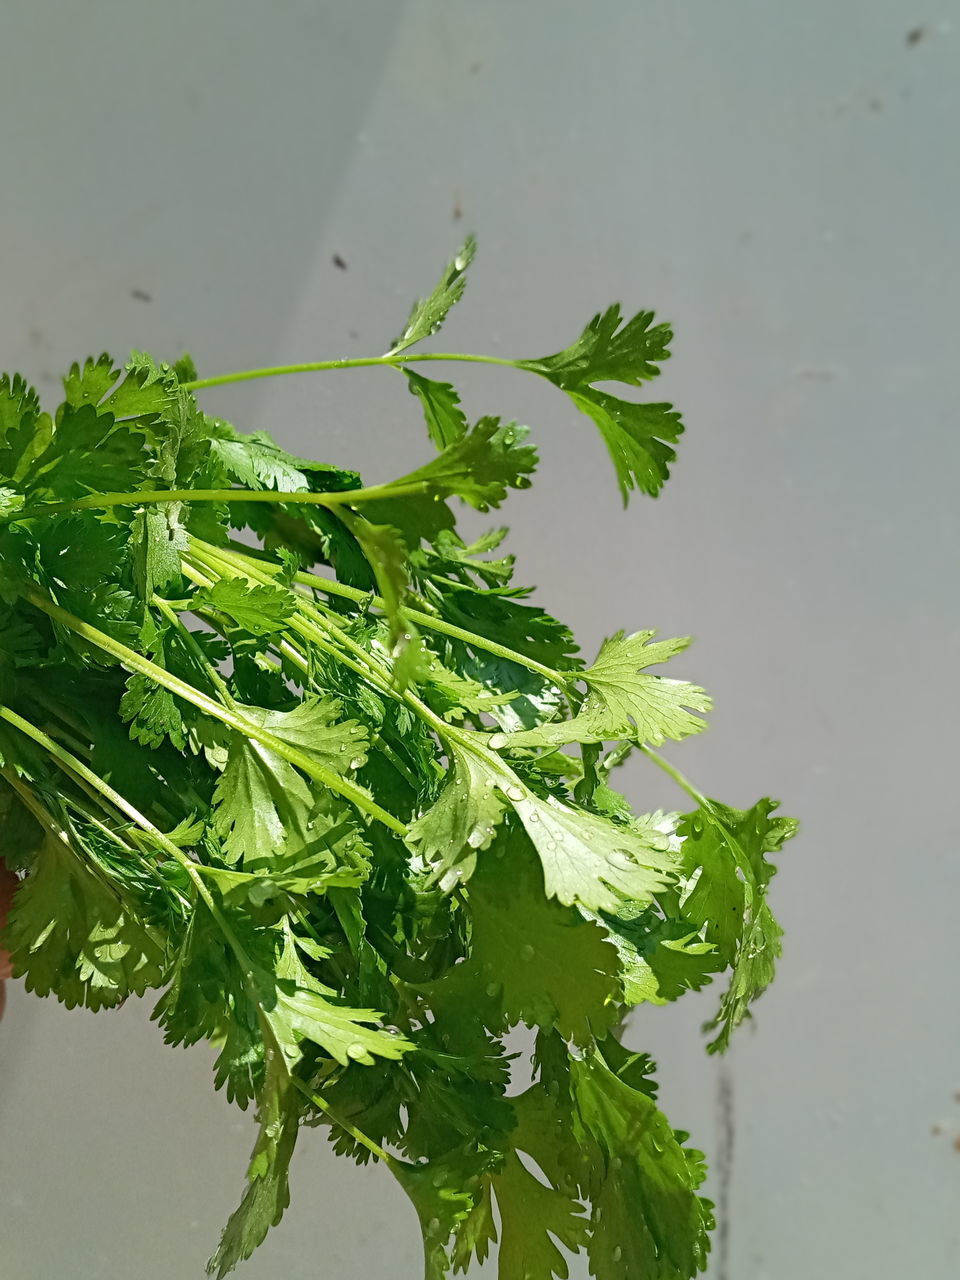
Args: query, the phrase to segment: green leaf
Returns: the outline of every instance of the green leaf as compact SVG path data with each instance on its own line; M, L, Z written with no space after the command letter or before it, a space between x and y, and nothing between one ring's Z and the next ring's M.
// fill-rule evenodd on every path
M588 1160L582 1178L593 1205L589 1251L592 1274L603 1280L689 1280L706 1267L710 1230L714 1226L711 1203L696 1194L706 1174L701 1153L683 1146L687 1135L673 1130L648 1093L632 1087L610 1070L598 1052L568 1063L576 1115L576 1131Z
M275 1060L269 1065L258 1108L259 1132L248 1169L248 1185L240 1204L231 1216L223 1232L217 1251L208 1263L207 1274L221 1280L241 1262L249 1258L263 1240L271 1227L278 1225L290 1201L289 1184L289 1168L298 1135L302 1101L296 1089L291 1086L279 1062Z
M470 235L465 241L452 261L448 264L440 281L429 297L415 302L402 333L393 341L389 354L396 354L428 337L439 329L452 306L462 297L466 282L465 272L472 261L476 250L476 240Z
M599 429L615 467L625 506L631 490L636 488L656 497L669 476L669 466L676 458L676 452L672 447L684 430L679 414L668 403L638 403L627 401L591 388L588 392L569 392L570 398L577 408L593 420Z
M497 417L481 418L468 433L445 447L440 454L424 465L392 482L396 487L421 483L431 494L439 496L458 496L482 512L500 505L506 497L508 486L519 489L529 487L529 475L535 468L537 460L536 449L523 444L529 430L514 423L502 424Z
M104 352L95 360L91 357L87 358L82 367L76 362L63 380L66 403L75 408L85 405L97 406L113 415L116 420L165 413L174 398L173 386L169 376L169 366L157 366L146 354L133 352L125 376L114 365L113 358Z
M291 591L283 587L251 584L239 577L218 579L211 588L198 591L194 599L198 608L208 606L219 612L227 614L238 626L256 636L273 634L283 629L296 610L296 600Z
M668 660L688 646L689 638L648 643L656 632L644 631L626 637L622 631L604 642L596 662L577 675L588 685L588 693L578 714L570 720L552 722L509 736L509 745L526 747L623 740L660 745L667 738L678 740L705 728L705 721L693 712L709 710L713 702L702 688L687 682L643 673L645 668Z
M406 841L431 869L444 891L470 878L475 868L478 852L490 845L507 805L501 788L509 784L509 776L495 763L472 751L452 746L449 778L438 799L408 830Z
M168 738L178 750L182 751L186 744L186 736L181 710L175 697L167 690L148 677L135 672L129 678L119 708L121 718L130 725L130 735L133 740L151 748L157 748Z
M712 943L703 940L693 923L685 919L661 919L652 908L624 902L615 912L596 917L609 930L609 937L619 953L624 1002L632 1006L645 1002L661 1005L677 999L688 990L701 990L724 965Z
M517 834L501 836L496 847L481 858L478 870L470 881L471 954L467 965L482 981L498 986L497 997L508 1025L522 1021L531 1027L555 1027L565 1040L587 1046L619 1020L618 956L603 927L582 917L578 911L545 898L542 870L527 841Z
M513 1277L524 1277L528 1280L549 1280L553 1277L568 1278L569 1271L566 1261L557 1247L555 1240L576 1251L586 1238L586 1221L578 1214L582 1207L576 1200L543 1183L524 1166L516 1155L511 1153L505 1160L503 1171L495 1178L495 1194L501 1218L502 1234L499 1257L499 1275L504 1280Z
M517 362L518 367L540 374L566 393L579 410L591 418L599 429L613 460L625 504L633 487L656 497L669 474L668 465L677 457L672 447L684 430L679 415L667 404L640 404L597 390L594 383L616 381L635 386L658 375L658 364L668 357L672 333L667 325L651 326L653 312L640 312L620 328L622 318L618 304L595 316L576 343L556 355Z
M246 436L234 432L232 438L215 438L210 441L212 459L221 466L226 474L241 487L252 489L273 489L290 492L308 491L310 487L305 471L300 467L301 460L294 458L276 445L266 432L259 431Z
M481 1160L467 1152L451 1152L445 1159L419 1165L397 1160L391 1163L391 1170L411 1200L417 1212L423 1238L425 1269L424 1280L443 1280L449 1273L451 1259L448 1249L451 1237L471 1216L482 1193L478 1168L482 1166Z
M520 367L540 374L564 389L608 381L617 381L630 385L638 385L659 375L659 364L669 357L669 345L674 334L668 324L653 325L653 311L641 311L624 323L619 303L614 304L592 319L576 342L557 354L539 359L517 361Z
M647 815L628 827L613 822L601 816L564 803L552 796L541 797L523 788L523 794L512 803L542 861L546 892L567 906L575 904L594 910L613 910L623 898L644 902L670 883L677 863L670 844L671 820L660 813Z
M262 858L283 847L292 830L306 843L306 828L313 805L311 788L295 767L266 747L236 732L232 737L226 766L215 787L213 816L215 828L224 841L224 855L232 862ZM367 736L362 726L354 720L340 720L340 705L335 700L307 699L288 712L237 704L237 711L247 720L330 769L342 773L361 767L366 758Z
M203 872L215 882L226 904L230 906L245 906L258 910L275 898L285 905L290 894L326 893L329 889L356 886L365 880L369 871L369 851L345 808L332 801L327 801L325 806L313 809L306 825L306 840L301 842L296 831L287 830L285 850L271 855L244 859L245 871L211 866L205 867Z
M389 525L373 523L341 508L337 514L358 542L373 572L379 594L384 602L384 608L390 625L391 639L395 645L409 626L402 613L402 606L409 584L409 569L407 548L399 531Z
M182 503L166 503L161 506L150 506L137 513L134 519L131 541L134 557L134 570L142 599L146 602L151 601L154 593L179 583L181 576L181 558L189 544L187 532L181 522Z
M421 402L429 436L438 449L444 449L467 434L468 424L461 408L459 395L451 384L425 378L408 367L403 370L408 381L408 388Z
M69 1008L79 1005L95 1010L117 1006L130 994L141 994L162 982L165 962L163 949L139 915L129 908L107 874L90 866L62 836L49 833L36 854L33 868L18 888L8 922L5 944L12 954L15 975L24 977L28 989L39 995L53 994Z
M782 932L766 902L767 889L776 869L766 858L797 832L796 820L771 816L779 802L762 798L751 810L741 811L714 801L683 818L677 833L684 838L682 852L683 872L691 889L682 899L683 916L704 929L705 940L714 946L724 964L733 968L730 986L711 1025L721 1030L709 1047L712 1052L725 1050L733 1030L749 1014L749 1005L761 995L773 977L776 959L780 956Z

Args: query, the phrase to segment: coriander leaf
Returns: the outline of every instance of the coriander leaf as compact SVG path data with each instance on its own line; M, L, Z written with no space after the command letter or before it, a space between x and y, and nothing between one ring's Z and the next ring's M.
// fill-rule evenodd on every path
M276 445L266 432L260 431L246 436L234 432L231 438L214 438L210 440L210 449L213 460L221 466L226 474L241 487L253 489L273 489L290 492L308 491L310 486L299 459L294 458ZM226 432L227 424L219 423L220 428Z
M214 826L224 841L224 855L232 862L261 858L283 846L291 829L306 839L304 832L313 804L310 786L292 765L261 744L234 732L231 739L227 763L214 792ZM312 698L308 698L288 712L237 704L236 710L253 724L302 751L328 768L340 773L361 767L366 757L366 732L357 721L339 721L340 705L335 701Z
M39 995L53 994L69 1008L81 1005L94 1010L115 1007L133 992L139 995L162 982L165 958L162 946L136 911L130 909L106 875L92 867L66 833L50 832L35 855L33 867L18 888L8 921L5 944L12 954L15 975L25 977L27 988Z
M271 1227L278 1225L290 1201L289 1186L289 1168L298 1135L302 1102L296 1089L291 1086L275 1054L274 1060L269 1064L258 1108L259 1132L247 1173L248 1185L240 1204L231 1216L223 1232L217 1251L208 1263L207 1274L221 1280L242 1261L248 1259L263 1240Z
M285 850L270 857L245 859L245 871L209 866L203 872L216 883L225 903L230 906L245 905L258 909L277 897L285 901L288 894L326 893L329 889L359 885L365 880L369 870L369 853L345 808L329 801L325 808L314 808L306 825L306 842L301 842L296 831L288 831Z
M397 1059L414 1047L409 1040L365 1024L379 1021L381 1015L373 1010L351 1008L333 1003L318 992L304 988L289 989L283 983L277 987L276 1005L265 1015L290 1071L300 1062L302 1041L307 1040L317 1045L343 1066L356 1062L367 1064L374 1061L374 1055L390 1059Z
M537 460L536 449L523 444L529 430L514 423L501 424L499 417L484 417L461 438L448 445L432 460L392 482L396 487L421 484L432 494L442 496L458 496L480 511L500 505L505 499L508 487L529 488L529 475L535 468Z
M670 850L671 821L659 813L647 815L628 828L596 814L565 804L553 796L541 797L522 787L512 804L540 856L543 867L546 894L568 906L577 904L592 910L613 910L623 897L646 902L673 877L676 859Z
M462 297L466 282L465 272L472 261L476 250L476 242L474 236L469 236L446 268L441 280L429 297L418 301L414 304L403 331L393 342L389 354L394 355L419 342L439 329L452 306Z
M653 311L641 311L624 323L619 303L614 304L592 318L576 342L557 354L539 359L517 361L520 367L540 374L564 389L606 381L617 381L630 385L638 385L659 375L659 364L669 357L669 345L673 337L671 327L664 323L653 325Z
M647 1092L633 1088L609 1069L598 1052L568 1063L576 1116L576 1134L587 1158L582 1178L593 1205L589 1250L591 1273L602 1280L689 1280L705 1267L710 1244L707 1232L714 1226L711 1203L695 1194L706 1174L701 1153L683 1146L688 1135L674 1131Z
M617 952L599 923L584 920L580 913L544 896L543 874L531 847L521 835L501 835L495 850L485 853L469 885L471 936L470 970L499 987L498 997L507 1023L556 1028L566 1041L586 1045L605 1034L620 1016L615 999L619 992Z
M85 404L76 407L65 404L58 413L55 432L41 454L33 458L24 475L25 486L33 499L53 498L66 500L83 497L92 492L128 491L137 487L141 480L146 459L144 432L141 428L126 424L116 425L112 412L99 413L93 405Z
M576 1186L569 1172L570 1157L564 1139L570 1128L568 1113L542 1085L536 1085L512 1100L518 1123L510 1136L513 1150L508 1153L501 1170L491 1175L490 1182L496 1198L502 1225L499 1272L502 1277L529 1276L533 1280L550 1280L554 1275L566 1280L568 1268L555 1240L576 1254L587 1242L590 1227L583 1213L583 1205L575 1198ZM520 1151L536 1163L535 1173L519 1158Z
M494 1181L495 1194L501 1218L502 1234L499 1256L500 1277L524 1277L528 1280L551 1280L555 1276L565 1280L569 1274L568 1266L555 1241L576 1252L585 1241L587 1222L580 1214L582 1207L578 1201L543 1183L524 1166L516 1154L507 1155L503 1168Z
M489 846L505 810L505 800L501 792L512 776L493 761L470 750L452 746L450 750L450 777L436 802L408 830L406 842L428 865L444 890L449 890L461 881L469 879L475 869L478 851Z
M239 577L218 579L211 588L199 590L194 598L196 608L210 607L229 616L238 626L256 636L272 634L283 629L296 610L296 600L291 590L278 586L253 584Z
M703 940L692 923L684 919L661 919L652 908L625 902L615 912L596 917L609 931L609 937L619 953L624 1002L632 1006L645 1002L661 1005L677 999L687 990L701 990L724 965L712 944Z
M797 832L796 820L771 816L778 803L766 798L744 812L713 801L683 819L677 833L683 837L682 858L683 872L691 888L682 901L682 914L698 927L705 926L705 940L713 945L724 964L733 968L731 984L711 1025L721 1030L709 1047L711 1052L724 1051L734 1028L748 1015L750 1004L769 986L781 948L782 931L766 904L766 892L776 869L765 856L778 850Z
M570 720L552 722L509 736L509 745L523 747L622 740L659 745L667 738L678 739L701 730L706 723L692 711L708 711L713 703L703 689L690 683L644 673L644 668L666 661L689 645L689 638L647 643L656 632L645 631L626 636L621 631L603 643L597 660L577 675L588 685L588 693L578 714Z
M593 420L599 429L615 467L625 506L631 490L636 488L656 497L669 475L669 466L677 457L672 447L684 430L679 414L668 403L638 403L627 401L591 388L588 393L580 391L568 393L574 405Z
M162 414L168 407L173 397L170 380L161 376L161 368L170 371L168 366L159 367L141 353L134 353L127 367L127 373L124 378L120 369L115 367L111 356L103 352L97 359L87 358L82 367L76 361L63 381L66 403L75 408L85 405L97 406L111 413L118 420L133 417Z
M135 672L129 678L119 708L121 719L129 723L131 739L148 747L157 748L168 738L179 751L185 750L186 742L186 733L179 705L174 695L148 677Z
M595 316L575 344L555 355L537 359L516 361L517 367L540 374L566 393L579 410L595 421L612 457L625 505L634 486L655 497L669 475L668 464L677 457L672 447L684 429L679 416L669 404L637 404L597 390L594 384L613 380L635 386L658 375L658 364L668 357L672 333L667 325L651 326L653 312L640 312L620 329L621 315L618 304Z
M456 1234L451 1256L454 1274L468 1271L474 1256L479 1263L484 1262L489 1252L491 1244L496 1244L498 1239L497 1227L493 1215L493 1207L490 1182L485 1181L470 1210L455 1226Z
M460 405L459 395L451 384L425 378L407 367L404 372L408 381L408 388L421 402L429 436L438 449L444 449L465 436L469 427Z
M342 508L336 513L356 539L373 572L390 626L391 638L394 643L398 642L407 624L402 613L402 606L409 584L409 570L406 547L399 531L387 524L375 524Z
M411 1200L417 1213L423 1238L425 1268L423 1280L443 1280L448 1275L451 1262L448 1247L451 1237L472 1212L481 1193L478 1169L482 1167L482 1159L466 1151L448 1153L445 1159L417 1165L397 1160L391 1162L391 1170Z
M134 572L143 600L149 602L155 592L179 583L181 575L181 556L187 550L189 543L187 532L180 520L182 503L165 503L160 506L148 506L134 516L131 542L134 558Z

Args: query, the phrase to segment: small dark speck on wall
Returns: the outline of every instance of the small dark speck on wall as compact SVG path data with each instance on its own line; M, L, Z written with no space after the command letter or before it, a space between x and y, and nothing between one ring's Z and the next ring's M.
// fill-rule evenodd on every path
M471 64L469 68L469 73L472 75L478 74L482 68L482 63L478 61Z
M333 253L332 260L334 266L341 270L348 270L348 264L339 253Z
M132 288L129 295L134 299L146 303L152 302L152 295L143 289L137 288Z
M906 34L905 41L908 47L914 46L921 42L926 37L926 28L920 25L913 28Z

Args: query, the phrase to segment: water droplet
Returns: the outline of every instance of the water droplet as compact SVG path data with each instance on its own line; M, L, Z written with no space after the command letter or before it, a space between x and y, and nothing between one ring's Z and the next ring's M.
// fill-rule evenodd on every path
M493 750L500 750L506 745L508 740L506 735L500 731L491 735L488 741L488 746Z
M611 1162L611 1167L613 1171L619 1171L622 1167L622 1160L619 1156L613 1158Z
M427 1231L431 1234L436 1234L440 1228L440 1223L438 1218L435 1217L430 1219L427 1225Z
M506 788L506 796L512 801L518 802L524 799L525 793L522 787L515 785L511 785Z
M536 810L532 810L527 815L525 820L529 823L536 823L540 821L540 815Z
M348 1057L357 1061L367 1058L369 1056L366 1048L361 1042L354 1042L347 1046L346 1052Z
M594 1219L595 1223L599 1223L602 1219L603 1215L603 1206L598 1206L594 1211Z
M499 988L497 983L491 982L485 987L485 993L489 998L493 998L497 993Z
M478 849L484 842L485 836L483 831L474 828L469 834L467 838L467 843L471 848Z
M529 962L534 958L535 952L533 946L528 943L522 946L520 954L523 960Z
M364 762L362 757L356 757L349 762L349 767L354 770L358 769L362 766Z
M346 744L344 743L339 745L339 751L342 753L346 751Z
M622 1249L619 1245L614 1248L612 1252L612 1260L616 1263L620 1261L622 1257Z

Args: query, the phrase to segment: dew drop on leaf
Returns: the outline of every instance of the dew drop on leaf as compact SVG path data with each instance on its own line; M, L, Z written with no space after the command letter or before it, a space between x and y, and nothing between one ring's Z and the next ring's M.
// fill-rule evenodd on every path
M365 1046L359 1042L354 1042L347 1046L346 1052L348 1057L356 1061L362 1060L368 1057L368 1052Z
M527 943L522 946L520 953L522 959L528 962L532 960L535 953L534 948L531 944Z

